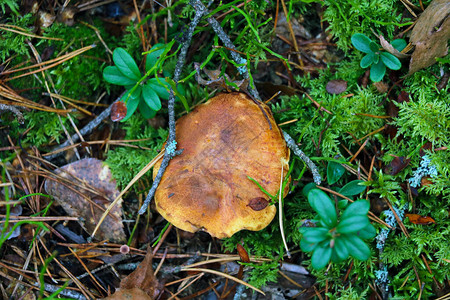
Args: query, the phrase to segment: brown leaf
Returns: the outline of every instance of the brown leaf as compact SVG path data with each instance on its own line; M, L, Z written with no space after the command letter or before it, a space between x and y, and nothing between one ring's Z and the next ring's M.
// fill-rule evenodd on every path
M379 35L378 37L380 41L381 46L388 52L401 59L404 58L410 57L412 55L405 54L401 52L396 49L387 41L385 39L382 35Z
M447 0L434 0L421 15L413 29L411 34L410 41L415 47L415 51L413 52L410 64L409 75L421 69L432 65L437 62L435 58L445 56L448 52L448 47L447 43L450 38L450 2Z
M331 94L339 94L344 92L347 88L347 81L339 79L335 80L332 80L327 83L326 88L327 92Z
M92 233L103 213L109 205L119 194L109 168L101 161L93 158L86 158L64 166L54 172L65 179L64 184L60 183L54 179L47 179L45 183L45 189L47 193L55 197L56 202L64 208L68 215L82 218L81 225L90 235ZM125 236L122 222L121 201L114 207L99 228L96 237L102 240L107 240L117 242L125 242Z
M249 263L250 261L249 256L247 252L244 247L240 244L237 244L237 250L239 255L242 262Z
M154 274L152 266L152 260L153 258L152 251L148 250L146 255L143 261L139 265L135 271L121 281L120 288L129 290L134 288L138 288L144 292L152 299L157 299L165 287L157 280Z
M395 175L399 173L401 171L409 164L410 161L411 160L405 157L401 157L395 156L394 160L391 161L390 164L386 166L385 171L391 175Z
M417 214L405 214L406 217L408 217L409 221L414 224L419 225L428 225L436 222L435 221L433 218L426 216L421 216Z
M117 101L112 105L111 110L111 119L113 122L117 122L121 120L126 117L127 112L127 108L124 102L120 101Z
M267 207L269 203L265 198L261 197L257 197L250 200L248 206L254 210L254 211L258 211L262 210Z
M142 290L138 288L133 288L131 289L121 289L117 291L112 295L105 298L103 299L108 300L151 300L156 298L152 298L148 295Z

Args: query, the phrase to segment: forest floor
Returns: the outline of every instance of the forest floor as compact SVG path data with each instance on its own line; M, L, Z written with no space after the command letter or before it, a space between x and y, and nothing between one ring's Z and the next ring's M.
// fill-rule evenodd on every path
M450 299L450 118L449 75L450 4L446 1L397 1L269 0L201 1L68 1L0 0L0 299L242 299ZM175 119L190 120L208 105L203 104L223 92L236 97L238 91L245 94L249 105L228 104L194 121L188 129L179 124L175 135ZM224 212L224 207L241 202L239 195L228 203L210 204L237 188L254 199ZM195 150L193 157L184 160L186 170L203 167L203 177L187 177L172 167ZM166 161L169 166L155 197L169 199L168 212L152 199ZM235 216L242 217L243 228L258 229L237 231L227 221ZM252 149L248 146L259 136L268 138ZM213 222L194 226L191 219ZM176 227L201 229L194 234ZM255 111L260 118L249 116L246 109ZM252 158L243 168L246 153ZM192 207L176 209L192 201ZM284 138L291 149L290 161ZM268 166L275 155L276 167ZM205 150L214 154L204 157Z

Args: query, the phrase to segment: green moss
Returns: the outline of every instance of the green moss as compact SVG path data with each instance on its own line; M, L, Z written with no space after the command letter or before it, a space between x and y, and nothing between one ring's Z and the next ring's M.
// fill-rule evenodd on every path
M0 61L3 62L8 58L16 54L20 56L28 56L30 49L25 41L30 37L13 32L0 29L1 38L0 39L0 49L3 49L0 52ZM7 19L5 23L17 26L27 31L31 34L32 32L31 27L33 25L35 18L31 14L27 14L19 17L13 16L12 15L11 19ZM4 5L3 3L2 7L3 9Z
M132 144L136 145L151 148L151 150L147 150L127 147L116 147L108 152L106 162L110 168L114 178L115 178L120 188L124 188L138 172L146 166L158 153L162 147L163 142L165 141L168 133L166 129L155 129L147 124L147 121L139 114L135 114L124 124L123 128L126 132L125 140L132 139L150 139L148 140ZM147 180L150 180L151 176L151 170L143 177Z
M401 13L404 8L398 1L392 0L365 1L349 0L345 1L325 0L324 2L325 10L323 18L329 23L328 29L334 37L339 48L348 51L351 47L350 37L356 33L364 33L370 37L374 37L371 30L383 35L387 40L392 40L397 26L399 25L406 26L411 24L408 19L403 18Z

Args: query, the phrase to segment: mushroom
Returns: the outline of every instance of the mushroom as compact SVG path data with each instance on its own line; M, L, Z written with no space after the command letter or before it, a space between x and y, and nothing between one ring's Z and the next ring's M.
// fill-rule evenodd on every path
M269 108L264 103L256 103L245 94L235 92L226 94L221 94L198 106L190 113L180 118L176 123L177 141L178 149L183 149L182 153L171 160L155 193L156 210L168 221L178 228L191 232L202 230L217 238L229 237L243 229L257 231L266 227L272 220L276 213L275 205L269 205L271 200L261 189L258 184L266 191L275 196L280 188L281 175L285 176L287 172L290 152L286 145L281 131L275 122ZM153 176L156 177L161 161L154 166ZM282 193L287 194L287 187ZM257 184L249 178L256 180Z

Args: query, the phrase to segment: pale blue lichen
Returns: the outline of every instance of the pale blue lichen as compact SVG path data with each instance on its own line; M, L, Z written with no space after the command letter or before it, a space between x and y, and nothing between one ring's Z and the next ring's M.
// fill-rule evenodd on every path
M434 177L438 175L438 172L435 166L431 164L431 162L430 158L426 155L424 155L420 164L420 167L413 173L413 177L409 179L410 185L415 188L419 187L421 183L421 179L425 176L429 176Z
M177 143L176 141L172 141L171 143L166 145L165 150L168 154L168 155L175 156L176 147Z
M379 270L375 271L376 280L375 280L379 287L380 286L384 286L387 293L389 286L390 281L388 278L388 273L386 265L383 270Z
M241 75L246 73L247 71L247 66L246 68L247 60L243 58L240 58L238 62L237 61L238 65L242 65L240 66L238 66L237 69Z
M377 246L376 247L381 250L384 248L385 242L389 233L391 229L387 228L383 228L380 232L376 237L377 242ZM390 210L385 210L383 212L385 216L385 221L387 224L393 228L396 228L397 224L397 222L394 213ZM395 207L394 208L395 212L400 219L401 220L403 220L404 216L404 212L406 208L406 204L403 208L399 209Z

